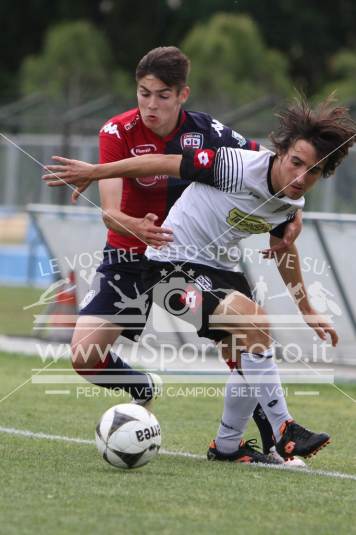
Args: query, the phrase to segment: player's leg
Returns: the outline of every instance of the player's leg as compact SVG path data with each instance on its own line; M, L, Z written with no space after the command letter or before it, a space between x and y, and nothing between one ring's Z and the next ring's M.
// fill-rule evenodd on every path
M242 439L243 434L257 404L255 397L246 392L246 383L241 372L240 374L235 368L229 376L226 386L224 413L217 439L224 443L222 447L214 441L210 444L208 455L209 460L221 460L234 462L280 464L282 459L277 460L269 457L258 451L255 438L245 443ZM240 364L239 360L240 354L238 348L232 348L230 343L236 339L229 334L219 325L210 325L210 315L214 314L218 303L224 298L229 290L224 289L228 284L228 288L242 287L245 292L250 295L248 284L242 273L228 273L196 265L185 265L186 270L190 268L195 271L196 281L203 280L205 287L201 294L202 310L202 323L197 335L210 338L216 342L225 341L221 346L222 353L229 362L230 366L239 368ZM238 397L240 403L235 403Z
M133 368L122 359L112 348L117 338L123 331L123 327L104 321L101 317L85 316L79 316L71 343L73 368L82 376L93 384L109 389L122 389L129 393L134 400L145 402L151 399L156 387L153 375Z
M256 399L247 392L248 387L244 381L242 373L235 369L231 373L225 387L224 408L222 417L216 438L210 444L208 451L208 460L224 460L238 462L261 462L267 464L281 464L283 460L273 458L259 452L256 448L257 441L254 439L247 441L243 441L243 436L256 406Z
M263 451L265 454L269 454L271 450L275 445L272 428L260 404L258 403L253 412L253 418L258 429L261 437ZM221 353L231 371L236 370L240 370L241 364L241 356L240 351L236 348L237 342L235 335L230 335L223 339L219 344ZM223 415L223 421L230 419L226 414L225 419Z
M246 396L240 396L238 411L236 407L236 398L238 395L238 388L236 378L234 378L232 384L227 383L225 396L223 413L218 434L218 438L215 441L216 449L221 450L225 449L234 452L238 446L242 438L244 430L251 416L248 410ZM284 462L285 466L298 467L305 467L306 465L302 459L295 457L285 460L277 453L272 428L259 402L253 412L253 418L259 430L262 441L263 453L267 456L269 460L274 459L280 462ZM234 335L229 335L219 343L221 353L231 371L236 374L240 369L240 353L236 348L236 344L234 339ZM246 386L240 375L239 379L241 390L246 393ZM234 396L231 396L229 390L235 388Z
M280 435L279 428L284 422L293 419L289 413L279 378L279 374L272 357L271 337L269 331L268 317L264 310L242 293L236 291L232 293L223 300L214 311L214 315L221 317L221 327L240 339L239 349L241 356L240 368L243 373L244 380L249 387L249 395L257 400L261 405L271 424L275 438L279 441Z
M308 431L295 423L288 410L277 367L273 359L273 353L267 315L264 310L240 292L232 292L215 310L213 315L221 315L221 321L218 326L234 335L238 333L243 342L239 348L241 355L240 369L243 375L229 380L236 385L233 396L232 389L227 389L227 410L233 419L233 406L235 406L235 413L240 412L250 416L259 401L271 424L277 445L277 452L287 458L295 454L305 456L316 451L328 442L329 438L325 433L316 434ZM231 436L224 438L224 430L220 428L217 439L222 449L231 447ZM241 403L241 395L236 395L236 389L242 382L247 388L249 401ZM240 413L238 424L231 426L241 433L245 421ZM235 322L237 316L239 322Z
M257 402L256 398L250 390L251 386L245 382L241 368L241 354L234 335L230 335L221 341L220 346L221 353L230 368L231 372L225 387L224 405L223 412L217 435L215 439L210 445L208 452L208 459L215 459L222 460L221 455L227 458L237 456L238 451L242 456L240 462L250 462L250 456L245 450L246 446L242 439L247 426L255 411ZM283 463L281 458L268 457L269 450L268 449L265 456L258 456L260 462ZM272 441L272 445L274 445L272 428L269 426L267 438Z
M104 261L97 271L97 277L93 282L93 287L88 294L91 298L80 311L80 315L72 339L72 360L74 369L92 383L110 389L123 389L132 395L137 402L145 403L153 397L155 389L153 374L134 369L125 362L120 354L114 353L113 346L118 336L124 332L125 336L133 340L142 330L144 322L137 323L137 316L145 317L145 311L147 307L143 308L142 285L140 281L140 275L139 266L129 262L121 263L112 261L108 262L104 255ZM125 329L120 323L126 318Z

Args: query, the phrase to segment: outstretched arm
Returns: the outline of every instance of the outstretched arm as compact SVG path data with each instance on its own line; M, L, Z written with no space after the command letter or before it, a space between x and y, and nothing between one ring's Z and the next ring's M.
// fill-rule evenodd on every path
M46 174L42 177L50 187L62 186L66 184L72 184L78 187L89 184L89 182L99 180L123 176L130 178L142 177L156 175L168 175L180 178L180 168L182 157L181 155L158 155L144 155L121 160L116 162L101 164L90 164L79 160L69 159L57 156L52 157L58 164L46 166L46 170L51 171L51 174Z
M301 269L298 251L293 243L286 252L277 251L274 255L277 262L277 266L281 276L291 295L303 316L306 322L316 333L322 340L326 340L328 333L330 336L332 344L335 347L338 341L338 336L334 328L329 325L310 304L304 283ZM278 238L271 235L271 247L278 244Z

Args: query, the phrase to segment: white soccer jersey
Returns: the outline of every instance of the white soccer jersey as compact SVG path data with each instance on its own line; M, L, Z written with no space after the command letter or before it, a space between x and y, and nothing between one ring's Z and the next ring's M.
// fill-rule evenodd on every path
M223 147L217 151L201 150L183 156L182 169L189 170L192 180L198 180L189 186L171 209L162 226L173 228L174 241L160 250L150 247L146 251L146 256L150 259L160 261L182 262L187 261L226 270L234 270L240 256L239 244L240 240L254 234L269 232L294 217L296 210L304 207L304 197L294 200L282 195L276 196L272 189L270 174L274 155L270 150L257 152Z

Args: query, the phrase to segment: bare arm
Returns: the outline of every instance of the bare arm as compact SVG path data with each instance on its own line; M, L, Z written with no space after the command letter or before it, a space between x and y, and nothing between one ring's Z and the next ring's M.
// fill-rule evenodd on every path
M46 181L49 186L61 186L65 184L73 184L79 187L92 181L118 177L123 176L134 179L138 176L167 175L179 178L180 174L181 155L164 155L156 154L154 155L144 155L104 164L91 164L78 160L69 159L56 156L52 157L59 164L46 166L46 170L53 172L50 174L45 174L42 178Z
M265 249L261 251L264 258L273 258L274 253L279 252L288 252L289 247L293 244L300 234L302 230L303 226L302 217L302 210L298 209L295 215L295 218L287 224L285 229L284 234L282 239L278 239L276 243L268 249Z
M326 340L328 332L331 338L332 344L335 347L338 341L338 337L335 330L327 323L323 319L315 309L311 305L309 301L302 274L298 251L295 245L293 244L289 246L287 251L282 252L277 250L274 254L279 272L293 299L303 315L306 322L316 333L322 340ZM271 235L270 240L271 247L279 244L280 239Z
M98 184L99 186L100 200L101 202L103 222L107 228L125 236L129 235L129 232L126 230L130 222L131 217L121 212L122 184L122 178L114 178Z
M147 245L151 245L157 247L164 245L172 240L172 232L170 229L161 227L154 225L159 216L152 213L148 213L142 218L138 218L130 216L121 211L122 183L122 178L115 178L99 182L99 188L101 203L103 221L107 228L123 236L135 236Z

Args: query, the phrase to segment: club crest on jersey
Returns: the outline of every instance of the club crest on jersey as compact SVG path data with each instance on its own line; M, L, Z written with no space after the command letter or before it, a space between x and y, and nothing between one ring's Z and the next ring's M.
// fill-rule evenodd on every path
M157 151L157 147L153 144L143 144L132 148L131 149L130 151L133 156L138 156L155 152Z
M227 219L227 223L236 228L242 231L254 234L265 233L270 231L274 226L261 217L255 216L250 215L240 210L235 207L229 213Z
M208 276L204 275L199 275L195 280L195 284L203 291L208 291L212 289L212 281Z
M204 138L203 134L195 132L191 132L183 134L182 133L181 139L180 137L181 146L183 150L186 148L199 149L203 147Z

